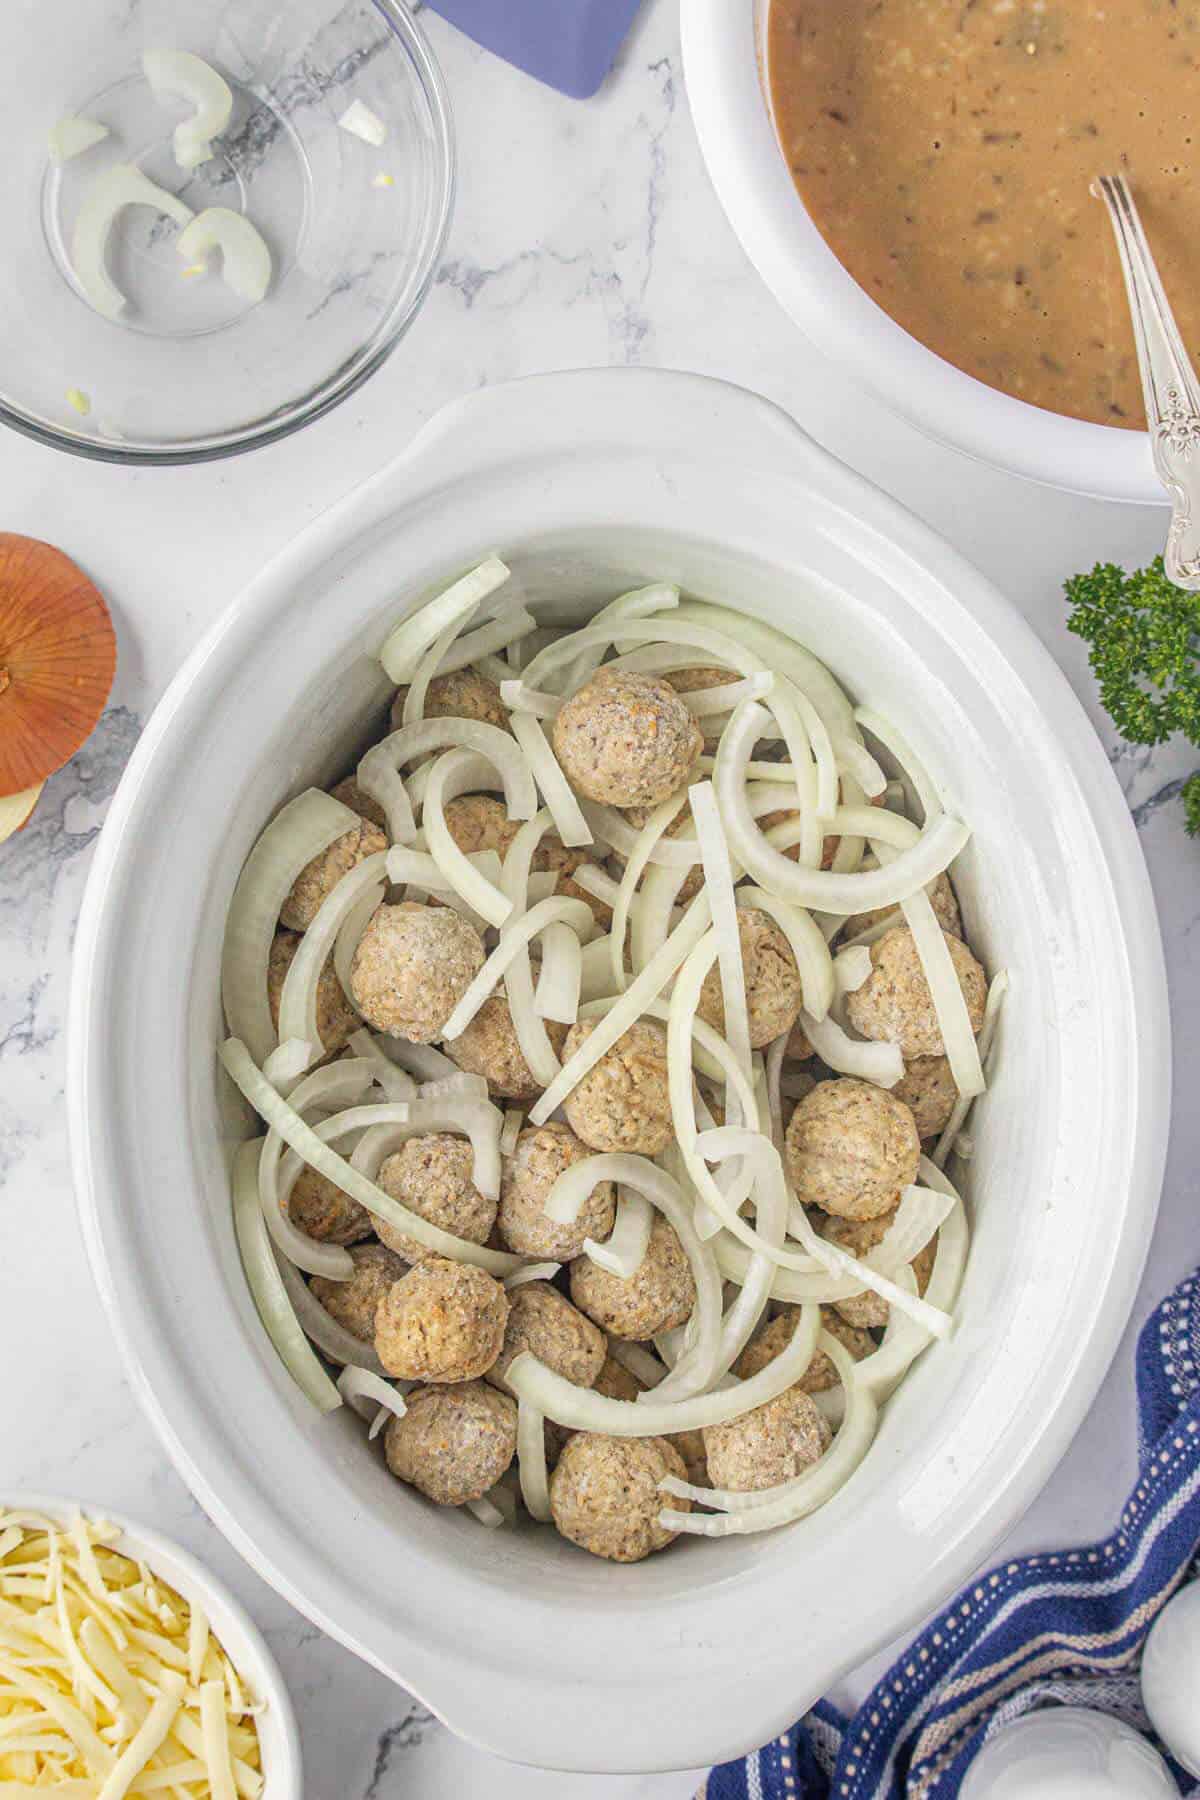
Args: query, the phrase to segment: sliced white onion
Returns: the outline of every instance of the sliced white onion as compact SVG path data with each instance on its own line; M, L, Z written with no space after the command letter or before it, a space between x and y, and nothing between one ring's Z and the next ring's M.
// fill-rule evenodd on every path
M649 867L632 907L630 935L630 959L633 975L640 974L666 942L670 932L678 923L682 915L677 913L675 904L687 878L687 870L682 868Z
M981 1063L986 1070L992 1046L1001 1008L1010 985L1010 978L1006 969L997 972L988 989L984 1017L978 1041L978 1047ZM932 1160L939 1169L943 1168L954 1148L972 1103L972 1097L960 1095L934 1150Z
M393 1383L377 1374L371 1369L360 1365L346 1364L336 1384L344 1400L363 1416L369 1416L371 1420L368 1438L373 1440L390 1416L403 1418L407 1410L403 1395Z
M503 1284L506 1290L511 1291L523 1285L537 1281L545 1282L552 1281L559 1272L562 1266L561 1262L544 1261L526 1265L506 1277Z
M372 147L379 148L387 141L388 129L384 122L359 98L355 98L338 118L337 123L340 129L357 137Z
M190 264L203 263L214 249L221 251L223 280L233 293L253 304L260 302L268 292L272 271L272 258L267 244L249 218L229 208L215 206L204 209L184 228L177 241L178 253Z
M230 87L219 73L200 57L186 51L164 49L143 51L142 59L143 71L156 97L170 95L190 102L195 109L192 116L180 122L173 130L174 158L181 169L191 171L211 157L213 139L227 127L232 113L233 99Z
M738 905L762 911L776 923L787 939L799 971L805 1008L813 1016L824 1020L833 1001L836 986L833 962L824 936L806 909L752 884L744 884L737 889Z
M893 1088L903 1075L904 1063L899 1047L893 1043L854 1039L829 1015L821 1021L805 1010L797 1020L817 1055L832 1071L866 1080L885 1088Z
M574 1024L578 1016L582 979L582 948L578 934L564 921L551 921L542 931L542 964L535 995L535 1009L540 1017L569 1025Z
M844 831L838 838L831 865L837 873L856 873L861 867L865 850L865 837ZM841 794L847 806L866 806L866 796L852 775L843 774L839 784Z
M419 1099L432 1102L467 1100L474 1102L489 1102L490 1092L486 1078L481 1075L459 1071L455 1074L432 1079L421 1084L418 1090Z
M595 837L615 851L626 861L631 860L643 833L616 809L585 800L581 806ZM677 838L660 836L645 859L649 864L672 866L682 874L699 863L699 849L693 834Z
M911 1292L877 1263L874 1251L864 1259L855 1258L815 1232L803 1208L797 1206L789 1211L789 1227L808 1253L831 1274L859 1281L859 1291L869 1290L888 1302L889 1306L898 1306L935 1337L944 1338L950 1334L954 1323L949 1313Z
M474 757L468 752L452 749L439 756L425 787L422 823L429 850L437 867L439 880L490 925L501 926L511 913L511 904L492 879L483 873L476 856L464 852L457 843L446 822L445 807L449 801L469 791ZM478 854L491 857L497 854L493 851Z
M816 1306L804 1306L792 1338L783 1351L751 1379L715 1391L672 1402L657 1402L651 1393L644 1393L635 1401L620 1401L578 1386L548 1368L528 1351L519 1352L505 1376L510 1389L564 1428L620 1437L664 1436L726 1423L775 1398L803 1376L813 1358L820 1329L820 1312Z
M477 606L461 618L453 618L448 621L439 635L422 655L409 682L402 709L401 724L406 726L418 722L424 717L429 687L442 662L463 626L478 610Z
M545 1452L544 1415L522 1397L518 1406L517 1453L522 1498L531 1517L542 1524L552 1519Z
M465 1509L487 1530L499 1529L510 1522L504 1513L487 1494L465 1502Z
M733 680L715 687L682 693L679 697L697 720L711 720L718 715L729 713L744 699L760 699L769 694L774 686L775 676L769 671L763 671L750 676Z
M930 1333L899 1307L891 1307L886 1335L878 1350L858 1365L858 1377L880 1403L893 1392L914 1360L933 1341ZM957 1197L939 1232L935 1260L926 1291L927 1302L945 1314L953 1309L961 1282L969 1241L965 1210ZM916 1293L915 1279L910 1268L899 1271L898 1280L912 1296Z
M540 719L553 719L564 704L561 696L531 688L522 680L509 678L499 683L502 702L512 711L528 713Z
M556 758L538 718L527 712L515 712L510 715L511 731L524 752L530 769L554 820L555 828L564 846L569 848L589 845L594 841L592 832L567 779Z
M256 1310L283 1364L309 1400L324 1413L342 1404L336 1388L314 1354L284 1288L259 1205L257 1176L260 1142L252 1140L240 1145L233 1164L232 1183L234 1224L241 1260Z
M959 1132L954 1147L954 1153L961 1161L971 1161L975 1153L974 1139L964 1130Z
M934 1237L955 1204L954 1196L943 1191L912 1184L903 1189L897 1210L884 1236L863 1260L884 1273L895 1277L896 1271L911 1264Z
M519 946L507 970L505 984L510 1013L519 1047L535 1081L548 1087L562 1067L548 1035L545 1022L537 1013L528 943ZM519 916L529 911L529 887L534 854L551 825L550 813L545 808L520 827L505 856L499 886Z
M838 1341L823 1331L819 1346L837 1366L846 1397L845 1419L832 1444L815 1464L792 1480L759 1492L741 1493L728 1490L698 1490L669 1476L660 1484L665 1491L693 1499L698 1492L705 1504L723 1506L726 1510L705 1514L664 1509L659 1519L664 1528L698 1536L717 1537L752 1534L797 1521L824 1505L843 1487L863 1461L874 1439L879 1414L870 1390L856 1380L854 1361Z
M679 602L679 589L671 584L655 583L620 595L597 612L588 623L593 633L610 622L648 617L675 608ZM559 680L560 690L564 695L574 693L588 681L599 666L612 639L592 639L577 655L571 656L571 640L560 639L566 646L566 667L562 668Z
M788 1212L788 1194L779 1152L763 1134L747 1130L740 1132L743 1148L731 1136L729 1153L730 1159L742 1154L745 1166L753 1172L757 1233L764 1247L752 1259L740 1292L726 1312L722 1324L721 1345L713 1380L728 1374L757 1327L769 1298L776 1265L769 1251L783 1248Z
M650 1389L656 1387L665 1377L667 1370L660 1361L641 1345L629 1341L609 1338L608 1353L644 1387Z
M486 1001L499 985L521 951L550 924L561 921L575 935L589 931L593 923L593 916L587 902L564 896L556 896L540 902L500 930L498 942L448 1018L443 1029L444 1039L453 1040L463 1033Z
M910 785L922 812L922 822L927 825L943 808L939 793L928 773L924 763L907 739L890 720L886 719L872 708L860 706L855 708L854 715L856 722L880 742L900 766Z
M894 851L910 849L920 841L921 830L904 816L881 807L848 805L838 805L822 819L823 828L832 833L855 833L881 841Z
M378 892L385 874L386 853L380 852L364 859L341 877L326 896L302 938L286 974L279 997L279 1039L307 1041L318 1056L323 1053L318 1020L318 986L344 921L363 898Z
M631 906L644 871L659 841L687 801L686 789L681 789L653 809L635 840L614 898L611 903L613 915L609 943L613 992L619 992L625 989L625 942ZM678 882L672 895L672 901L679 888ZM669 921L669 906L665 918Z
M291 1189L304 1164L298 1156L281 1163L284 1141L274 1129L263 1140L258 1173L259 1203L270 1235L283 1255L300 1269L333 1280L349 1280L355 1268L346 1248L316 1240L295 1226L288 1211ZM372 1064L359 1058L343 1058L306 1076L287 1097L294 1111L303 1115L333 1106L338 1109L361 1101L369 1091L374 1078Z
M510 1106L505 1111L499 1146L502 1157L509 1157L514 1153L524 1122L524 1109L518 1106Z
M87 187L76 219L71 240L71 267L89 303L103 316L116 319L125 308L126 299L106 271L106 251L110 231L119 213L129 205L147 206L171 219L177 226L185 226L193 217L192 210L174 195L154 183L132 163L116 163L99 172Z
M509 579L511 571L497 556L490 556L439 594L408 614L388 635L379 652L379 659L390 679L399 687L410 682L422 656L448 626L460 624L475 612L481 603Z
M398 1107L377 1109L377 1122L365 1118L366 1108L357 1109L368 1129L350 1157L351 1166L374 1183L386 1157L411 1138L440 1133L466 1136L471 1142L473 1157L472 1182L484 1199L498 1200L501 1174L499 1143L501 1116L498 1109L488 1101L455 1098L448 1101L429 1101L422 1099ZM505 1256L505 1270L524 1265L524 1257ZM343 1115L342 1132L353 1123L352 1114ZM326 1129L324 1124L317 1129L324 1137ZM370 1211L380 1212L379 1205L371 1205Z
M263 1062L278 1041L267 997L267 966L280 910L299 874L311 859L322 854L337 838L361 824L358 815L319 789L308 789L284 806L259 837L248 856L237 881L227 918L222 960L222 1000L230 1034L242 1038L256 1061Z
M488 672L483 666L496 652L517 645L537 631L536 620L523 604L517 602L497 605L494 617L458 638L443 658L438 670L438 674L448 674L470 666L481 666L481 672Z
M519 747L505 731L481 721L445 718L423 720L391 733L368 751L358 766L355 778L365 794L377 801L387 813L392 841L410 844L415 834L413 806L398 770L414 758L441 749L463 749L487 757L501 778L508 812L511 818L528 819L537 811L537 790ZM465 761L455 766L464 779L469 767ZM426 776L422 792L426 799L432 774Z
M618 884L609 874L594 863L581 863L571 874L570 878L575 884L611 908L615 903L618 891Z
M948 945L947 936L935 914L928 894L921 889L901 901L901 910L911 932L931 998L949 1064L960 1096L969 1099L984 1091L985 1083L979 1049L970 1021L966 999ZM871 844L879 861L884 864L889 854L887 846L873 839Z
M355 1365L380 1378L384 1375L384 1370L372 1345L357 1337L330 1314L317 1298L299 1272L286 1258L276 1252L280 1278L306 1336L328 1359L345 1367Z
M109 136L109 128L100 122L83 116L67 115L59 120L51 130L48 137L48 152L52 163L59 167L85 152Z
M621 1279L631 1279L644 1261L651 1233L653 1209L645 1195L623 1184L618 1191L615 1221L610 1237L602 1243L587 1237L584 1243L584 1252L594 1264Z
M724 1038L697 1016L692 1023L691 1059L694 1072L716 1085L733 1087L744 1115L753 1126L758 1124L757 1110L753 1087L738 1068ZM609 996L580 1006L581 1020L604 1019L621 1001L621 996ZM667 1025L670 1017L669 1003L663 1000L647 1002L640 1016Z
M417 1092L416 1082L409 1073L395 1064L380 1043L367 1028L363 1027L351 1034L347 1044L354 1056L362 1059L370 1064L376 1082L388 1100L402 1103L415 1097Z
M724 1017L724 1035L734 1059L746 1080L750 1080L750 1034L746 984L734 888L734 876L711 782L697 783L689 789L689 802L695 826L716 943Z
M320 1053L318 1048L304 1038L291 1038L280 1042L263 1063L263 1074L285 1097L303 1075L316 1055Z
M444 1257L474 1264L499 1277L521 1266L524 1259L470 1243L444 1231L396 1201L328 1146L328 1137L371 1124L383 1113L407 1114L413 1132L468 1128L452 1117L447 1124L443 1113L427 1117L420 1102L402 1106L362 1107L324 1122L314 1130L266 1081L241 1042L229 1038L219 1049L222 1063L247 1100L301 1158L371 1212ZM479 1176L479 1153L476 1147L475 1185L484 1193ZM496 1153L497 1177L491 1197L498 1195L498 1157Z
M865 946L850 946L840 952L833 961L835 991L840 996L857 991L871 975L872 961L869 948Z
M683 919L660 950L568 1060L529 1113L532 1125L542 1125L632 1024L642 1016L649 1001L654 1000L671 979L708 928L710 914L707 896L702 892L694 898Z
M353 1002L351 973L354 957L365 930L386 897L386 884L382 884L362 894L345 916L336 936L333 953L334 971L344 994Z

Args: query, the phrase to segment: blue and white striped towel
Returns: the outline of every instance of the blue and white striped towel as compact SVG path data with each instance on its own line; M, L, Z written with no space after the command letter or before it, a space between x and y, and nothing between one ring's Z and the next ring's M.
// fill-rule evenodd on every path
M1021 1713L1057 1701L1110 1711L1152 1736L1140 1699L1138 1668L1143 1639L1167 1598L1187 1579L1200 1574L1200 1275L1199 1270L1163 1301L1140 1334L1136 1365L1140 1472L1112 1536L1097 1544L1010 1561L976 1578L917 1638L851 1718L823 1701L788 1733L750 1756L712 1771L697 1800L954 1800L971 1760L992 1733ZM1200 1797L1200 1788L1172 1762L1181 1793Z

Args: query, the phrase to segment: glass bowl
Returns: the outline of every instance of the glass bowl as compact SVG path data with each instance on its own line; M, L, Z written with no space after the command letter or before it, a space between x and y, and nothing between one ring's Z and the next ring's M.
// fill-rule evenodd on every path
M422 33L400 0L79 0L66 31L50 30L41 0L11 0L0 14L0 62L6 69L5 181L0 189L0 420L46 443L93 458L129 464L182 463L218 457L273 441L325 412L361 384L387 357L415 317L432 283L451 213L454 162L450 115L442 77ZM107 269L128 303L116 320L103 316L86 300L72 269L70 245L81 203L96 175L118 162L130 162L197 212L214 204L247 214L268 243L274 267L266 297L255 304L238 297L222 279L220 254L191 265L178 254L176 227L150 206L127 207L115 218L107 244ZM193 51L220 71L233 92L233 113L207 161L188 173L174 161L172 129L193 110L184 100L155 98L140 66L146 48ZM110 127L106 140L57 168L48 157L48 131L65 114L81 114ZM361 102L387 129L378 148L338 124L352 102Z

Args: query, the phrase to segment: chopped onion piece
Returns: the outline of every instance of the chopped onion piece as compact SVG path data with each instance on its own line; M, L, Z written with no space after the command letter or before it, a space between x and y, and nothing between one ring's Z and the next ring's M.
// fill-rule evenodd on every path
M529 713L540 719L553 719L563 704L561 696L530 688L522 680L509 678L499 683L502 702L512 711Z
M618 1339L609 1339L609 1352L620 1365L625 1368L646 1388L654 1388L662 1381L668 1371L643 1345Z
M823 818L822 824L828 831L857 833L880 841L893 850L910 849L921 840L921 830L905 817L882 807L844 805L835 807L832 812Z
M382 147L388 136L387 126L361 99L355 98L336 120L340 129L359 138L372 147Z
M491 556L435 597L408 614L391 632L379 651L379 659L390 679L400 686L410 682L423 655L449 625L462 623L476 612L481 603L509 579L510 569L497 557Z
M538 718L527 712L515 712L510 715L511 731L525 754L529 767L554 820L555 828L564 846L569 848L589 845L594 841L592 832L576 797L556 758Z
M734 888L734 876L711 782L703 782L689 788L689 802L696 829L716 945L724 1018L724 1035L734 1059L748 1083L750 1076L750 1034L746 985Z
M560 1071L561 1064L548 1035L545 1022L537 1013L528 944L519 946L507 970L505 983L511 1018L521 1052L535 1080L548 1087ZM513 838L505 857L499 886L518 914L525 914L529 908L530 873L534 854L551 824L550 812L544 809L523 825Z
M550 1503L545 1450L544 1415L522 1397L518 1406L517 1454L522 1498L529 1513L538 1522L547 1523L553 1518Z
M722 1325L721 1345L713 1380L726 1376L749 1341L767 1306L776 1265L769 1252L783 1247L788 1213L788 1191L779 1152L769 1139L754 1130L737 1132L727 1126L730 1157L738 1156L741 1143L745 1163L755 1177L756 1230L764 1248L755 1253L738 1296L726 1312Z
M525 820L537 811L537 790L519 747L507 733L487 722L440 717L401 727L371 748L357 767L356 779L363 792L383 806L388 817L389 833L394 842L410 843L415 835L412 805L399 771L401 766L417 756L445 748L468 750L487 757L501 778L509 817ZM455 767L462 778L466 778L469 766L465 760ZM432 773L426 776L422 793L427 799Z
M1006 969L997 972L988 989L984 1017L978 1041L978 1050L982 1066L986 1069L992 1046L1002 1004L1010 985L1010 978ZM954 1148L963 1124L972 1104L972 1097L960 1093L954 1108L933 1152L932 1161L939 1169L943 1168Z
M370 1126L350 1157L351 1166L374 1182L384 1159L409 1138L444 1132L469 1137L473 1153L472 1182L485 1199L498 1200L501 1174L499 1143L501 1115L490 1101L456 1099L446 1102L419 1100L397 1107L378 1107L375 1121L366 1117L367 1108L358 1109L363 1124ZM505 1270L524 1265L525 1257L507 1256L503 1259ZM347 1113L341 1129L348 1129L354 1119ZM324 1137L329 1121L317 1129ZM497 1273L490 1261L481 1265ZM368 1210L376 1212L383 1210L375 1203Z
M67 115L59 120L49 133L48 150L51 162L58 167L84 153L109 136L109 127L97 121L80 115Z
M613 914L609 943L613 991L620 993L626 986L624 959L626 935L631 906L643 873L659 841L687 801L686 789L681 789L654 808L636 839L611 905ZM671 900L678 891L681 882L676 884ZM665 916L669 921L669 905Z
M850 946L839 953L833 961L836 994L840 997L860 989L872 973L872 961L869 948L865 946Z
M506 1277L503 1284L506 1290L510 1291L522 1285L535 1281L552 1281L563 1265L559 1262L549 1261L542 1261L529 1264Z
M280 1043L263 1062L263 1074L278 1090L286 1096L305 1072L316 1054L313 1044L302 1038L290 1038Z
M254 1139L239 1146L233 1169L233 1205L235 1229L243 1267L257 1312L282 1362L307 1397L324 1413L342 1404L337 1390L311 1349L290 1302L273 1254L258 1201L257 1172L260 1144Z
M448 801L468 791L472 756L459 750L449 750L438 758L425 789L423 827L441 882L447 886L491 926L503 926L512 911L511 903L495 884L482 873L476 861L459 847L446 821L445 808Z
M385 874L386 854L380 851L348 870L326 896L302 938L286 974L280 995L278 1032L281 1040L304 1040L320 1054L322 1050L318 1014L318 985L341 928L352 909L365 897L377 891Z
M360 824L357 814L316 788L306 790L283 807L258 838L239 874L227 917L221 969L222 1000L230 1034L243 1039L256 1063L264 1061L278 1041L267 997L268 960L281 906L304 867L337 839Z
M108 238L115 219L127 205L147 206L173 220L177 226L185 226L193 217L192 210L174 195L154 183L132 163L116 163L98 173L87 188L76 219L71 242L71 266L86 298L96 311L108 318L117 318L126 306L126 299L107 273L105 257Z
M750 676L736 679L722 685L680 694L680 698L695 718L708 720L718 715L731 712L744 699L760 699L771 693L776 677L769 671L761 671Z
M571 873L570 879L573 883L605 904L611 907L615 904L618 892L618 883L595 863L583 863Z
M386 884L380 883L377 887L362 894L345 916L336 936L333 953L334 971L345 995L353 1001L351 979L353 960L360 941L369 923L386 897Z
M860 706L853 711L856 722L880 742L899 764L911 787L922 812L922 822L927 825L943 808L937 788L931 779L924 764L904 735L890 722L872 708Z
M177 250L188 263L203 263L215 248L222 254L222 277L233 293L255 305L266 296L271 281L272 261L267 244L249 218L229 208L215 206L206 208L189 223L177 240Z
M863 1260L872 1267L894 1277L897 1270L910 1265L933 1238L955 1204L954 1196L943 1191L912 1184L903 1189L897 1210L884 1236Z
M709 902L702 891L691 903L681 923L621 997L569 1059L530 1111L530 1122L536 1126L542 1126L573 1089L642 1014L672 978L709 926Z
M362 1416L371 1416L369 1439L376 1437L389 1415L404 1418L407 1408L403 1395L391 1381L376 1373L373 1367L365 1367L360 1364L346 1363L336 1385L344 1401ZM356 1403L360 1400L366 1402L366 1411Z
M333 1280L349 1280L355 1268L346 1248L314 1239L294 1225L288 1210L291 1189L303 1166L302 1159L294 1155L280 1163L284 1144L278 1132L271 1130L263 1141L258 1174L259 1203L270 1235L283 1255L300 1269ZM373 1083L372 1065L355 1058L342 1059L308 1075L287 1097L292 1108L301 1115L329 1106L344 1107L362 1100Z
M479 666L484 673L488 672L486 666L496 651L509 649L537 631L536 619L521 602L508 602L497 606L494 617L459 637L441 661L437 673L444 675L471 666Z
M416 1084L411 1075L394 1063L369 1030L364 1027L352 1033L347 1043L354 1056L364 1059L371 1065L374 1079L388 1100L402 1103L416 1096Z
M465 1510L469 1511L485 1529L499 1529L509 1522L505 1515L489 1496L485 1495L465 1502Z
M954 1153L961 1161L969 1161L973 1159L975 1151L974 1139L963 1129L959 1133L954 1146Z
M644 1393L635 1401L620 1401L580 1387L548 1368L527 1350L518 1353L505 1376L512 1391L564 1428L620 1437L663 1436L729 1422L774 1398L802 1377L812 1359L820 1329L820 1314L817 1306L804 1306L791 1341L781 1353L752 1378L734 1385L672 1402L657 1402L652 1393Z
M542 931L542 958L541 971L535 994L535 1009L540 1017L569 1025L574 1024L578 1016L582 977L582 948L579 936L569 925L561 921L552 921Z
M854 1039L829 1015L821 1021L804 1009L798 1021L818 1057L834 1072L858 1077L885 1088L893 1088L905 1072L900 1048L894 1043Z
M676 607L679 602L679 588L670 584L656 583L620 595L594 615L588 625L594 631L611 621L644 618ZM586 684L599 666L612 639L602 639L592 642L570 661L560 676L560 690L565 695L573 693ZM572 639L560 639L567 647L568 657Z
M505 1110L499 1145L502 1158L514 1154L524 1122L524 1109L517 1106L511 1106Z
M764 912L778 925L787 939L799 971L806 1010L819 1019L825 1018L833 1001L836 983L833 962L824 936L806 909L754 885L742 884L737 891L738 904Z
M385 1372L372 1345L357 1337L338 1321L318 1299L300 1273L277 1248L275 1254L279 1275L302 1328L308 1338L327 1359L343 1366L356 1365L382 1379Z
M619 1188L614 1226L608 1239L602 1242L586 1237L583 1252L597 1266L622 1279L630 1280L640 1267L645 1257L651 1233L653 1210L646 1196L625 1185Z
M643 833L616 809L585 800L582 809L595 836L628 861L634 854ZM651 864L669 866L679 871L681 876L700 861L699 850L694 834L678 838L660 836L645 859Z
M901 901L901 909L915 944L944 1043L944 1049L960 1096L969 1099L984 1091L985 1083L979 1049L970 1021L966 999L949 948L946 935L935 914L928 893L920 890ZM882 864L888 856L887 846L873 840L872 848Z
M557 896L538 903L501 930L498 942L448 1018L443 1029L443 1037L449 1041L460 1036L501 981L521 950L550 924L559 920L575 934L589 931L593 922L591 910L586 901Z
M169 49L143 51L142 59L143 71L156 97L166 94L191 102L195 109L192 116L180 122L173 130L174 158L181 169L191 171L211 157L213 140L229 123L233 105L232 91L222 76L203 59L189 52Z

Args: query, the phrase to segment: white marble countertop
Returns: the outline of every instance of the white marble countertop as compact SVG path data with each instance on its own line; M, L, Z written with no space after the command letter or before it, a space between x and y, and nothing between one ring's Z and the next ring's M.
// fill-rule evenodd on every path
M1061 578L1102 558L1141 562L1160 548L1164 515L1035 490L934 447L842 385L800 340L745 260L707 183L682 89L675 0L648 0L616 73L594 102L571 102L519 76L425 13L456 107L461 148L461 195L443 270L424 314L390 363L342 408L292 439L252 456L190 469L133 472L71 460L9 434L0 438L4 526L54 540L80 559L111 600L121 643L113 704L93 742L49 785L32 828L0 850L0 1355L25 1381L5 1389L2 1485L81 1495L152 1521L210 1562L246 1600L279 1654L302 1716L309 1793L317 1800L602 1795L672 1800L693 1790L691 1775L571 1779L505 1767L457 1742L409 1698L323 1637L242 1565L191 1499L129 1391L84 1258L72 1202L63 1100L63 1029L73 929L97 829L137 734L184 653L268 555L395 452L423 420L460 390L546 368L643 362L706 371L760 390L786 406L815 436L926 517L989 574L1028 617L1105 730L1081 646L1065 632ZM1157 1298L1195 1262L1200 1116L1184 1102L1177 1107L1165 1201L1127 1343L1071 1451L1006 1548L1075 1541L1110 1522L1133 1467L1131 1334ZM1112 752L1137 820L1159 899L1174 998L1177 1068L1190 1071L1200 1054L1200 847L1185 839L1171 784L1191 767L1185 752ZM204 559L186 553L203 525ZM846 1693L862 1693L868 1672L860 1671Z

